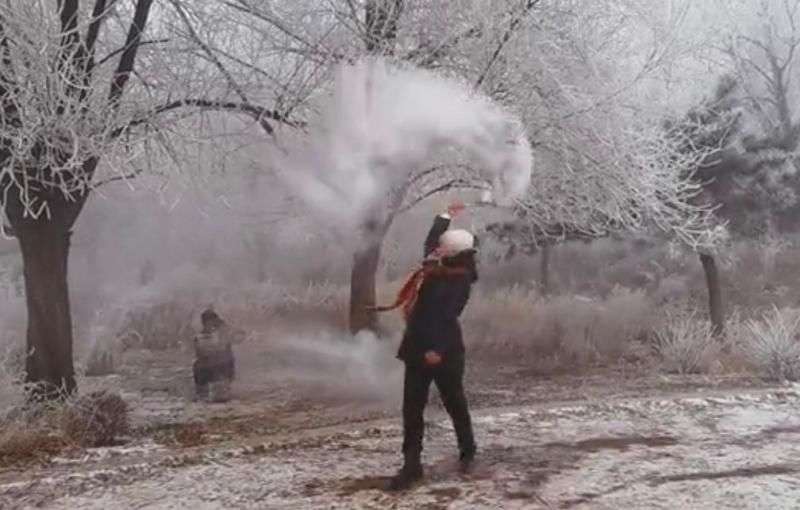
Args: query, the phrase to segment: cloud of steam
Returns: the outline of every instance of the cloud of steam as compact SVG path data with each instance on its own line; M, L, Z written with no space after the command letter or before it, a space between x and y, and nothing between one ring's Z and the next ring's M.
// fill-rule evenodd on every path
M321 333L314 336L305 335L285 341L298 356L292 368L296 376L307 382L315 382L338 394L345 394L363 398L391 401L395 401L402 384L402 364L395 359L396 343L384 339L380 339L368 332L363 332L353 337L332 333ZM303 370L303 360L313 362L313 370Z
M463 83L424 70L391 64L381 59L365 59L338 68L330 93L323 98L319 116L310 128L310 136L283 145L282 173L302 197L325 213L350 226L380 205L388 190L405 182L411 173L422 169L444 150L455 149L465 154L491 186L493 199L501 203L520 196L530 184L532 165L531 149L520 123L498 105L479 95Z

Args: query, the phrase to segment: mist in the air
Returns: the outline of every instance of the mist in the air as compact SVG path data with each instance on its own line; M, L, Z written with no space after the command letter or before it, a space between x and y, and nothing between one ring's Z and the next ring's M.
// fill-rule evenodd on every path
M250 147L229 137L218 142L218 161L211 163L199 155L189 178L154 178L138 183L114 183L97 190L75 228L70 266L70 279L79 367L94 350L118 351L131 335L167 337L158 342L184 347L204 307L213 305L233 326L262 333L250 337L250 342L268 342L293 353L286 377L382 399L395 396L385 383L398 377L400 366L394 359L399 330L386 339L364 334L352 339L338 309L321 318L309 310L326 304L303 302L326 293L319 288L331 288L331 303L345 303L352 254L358 241L345 235L382 204L389 190L401 185L415 172L465 157L475 168L484 188L493 190L493 198L502 202L523 194L530 178L533 155L516 118L462 83L429 72L391 66L379 60L368 60L339 68L305 133L285 131L277 140L257 140L242 126L240 138L248 140ZM434 198L397 218L385 242L379 277L383 280L400 279L415 266L430 219L444 208L445 198ZM22 337L24 322L23 296L19 293L2 312L8 336ZM227 156L226 142L240 149ZM259 367L244 363L244 370L259 371ZM153 320L136 319L151 314ZM286 309L290 312L261 312Z
M439 164L456 162L459 154L468 159L479 178L475 185L483 184L498 202L507 202L522 195L530 182L532 166L531 148L518 120L499 106L461 82L427 71L391 64L379 59L365 59L351 65L343 65L338 68L328 94L319 103L319 115L310 123L309 136L289 138L277 155L276 172L310 208L335 221L341 230L356 228L364 218L386 206L392 191L402 187L414 174Z

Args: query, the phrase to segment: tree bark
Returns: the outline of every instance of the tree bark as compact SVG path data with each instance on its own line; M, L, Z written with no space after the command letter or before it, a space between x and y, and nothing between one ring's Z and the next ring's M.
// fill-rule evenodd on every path
M76 390L73 361L73 336L67 275L71 231L69 227L58 221L40 220L24 220L16 228L22 254L28 315L27 338L26 382L35 383L32 395L34 399L51 399L70 394Z
M376 304L376 288L377 272L380 259L383 237L372 239L368 245L354 254L351 274L350 291L350 306L349 321L351 333L356 334L363 331L377 332L378 324L376 311L369 309Z
M356 334L365 330L377 333L378 329L377 313L371 309L376 303L376 293L377 273L383 242L393 215L391 213L381 228L380 223L373 218L367 218L364 226L365 240L364 247L355 252L351 271L349 323L351 334ZM404 9L404 0L369 0L364 4L365 48L369 55L394 55L399 20ZM401 205L404 192L394 195L395 210Z
M714 335L717 336L723 336L725 329L723 303L721 284L718 268L715 259L712 255L700 253L699 257L705 274L708 292L709 313Z
M392 55L394 52L400 18L404 9L404 0L368 0L365 5L365 22L366 37L365 46L368 53L373 54Z
M550 266L551 244L546 241L542 244L540 256L540 270L541 290L543 295L546 296L550 293Z
M12 167L14 178L32 184L20 190L8 175L4 175L0 187L4 190L2 207L15 232L22 252L28 322L27 333L26 382L33 383L32 400L50 399L73 393L76 389L72 356L73 337L67 275L71 228L86 202L90 187L69 197L64 195L58 183L72 181L76 176L70 162L75 154L58 152L53 168L40 166L47 143L42 138L33 144L29 161L17 168ZM58 68L51 79L64 87L65 97L58 98L56 114L70 113L77 104L86 112L91 105L84 101L92 75L95 43L100 30L101 18L97 14L104 11L105 0L96 0L94 13L85 44L77 33L80 1L76 0L61 0L57 4L61 25ZM118 109L126 85L132 73L153 0L136 0L124 48L109 87L108 104L113 112ZM8 70L14 68L8 51L9 43L0 24L0 61L4 64L0 70L0 105L10 127L23 116L17 104L8 99L19 85ZM87 157L79 171L81 180L91 183L101 154ZM48 218L30 218L29 204L47 204ZM7 150L1 150L0 163L6 166L12 165ZM9 134L6 144L15 138ZM23 179L18 174L27 173Z

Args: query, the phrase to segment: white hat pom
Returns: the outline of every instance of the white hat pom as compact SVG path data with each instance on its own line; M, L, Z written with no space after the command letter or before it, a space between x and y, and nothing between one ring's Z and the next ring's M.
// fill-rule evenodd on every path
M448 230L439 237L439 247L441 255L446 257L453 256L466 251L475 249L475 238L473 234L466 230L459 229Z

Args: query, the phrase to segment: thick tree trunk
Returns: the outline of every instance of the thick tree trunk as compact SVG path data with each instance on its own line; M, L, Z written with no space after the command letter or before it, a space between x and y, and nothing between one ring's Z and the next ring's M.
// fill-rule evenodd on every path
M715 336L722 336L725 329L723 303L720 275L713 255L704 254L700 254L700 259L705 274L708 292L709 312L710 318Z
M350 308L349 321L351 333L356 334L364 330L377 332L378 321L376 311L369 309L376 304L376 286L377 274L383 238L373 240L366 248L355 252L353 259L353 264L351 274L350 293Z
M36 399L50 399L73 393L76 388L73 361L73 336L67 277L67 268L71 231L58 221L36 220L24 220L16 230L22 253L26 300L28 313L26 375L26 381L35 384L32 396Z
M550 266L551 244L546 241L542 244L540 258L540 271L541 291L543 295L547 296L550 291Z

